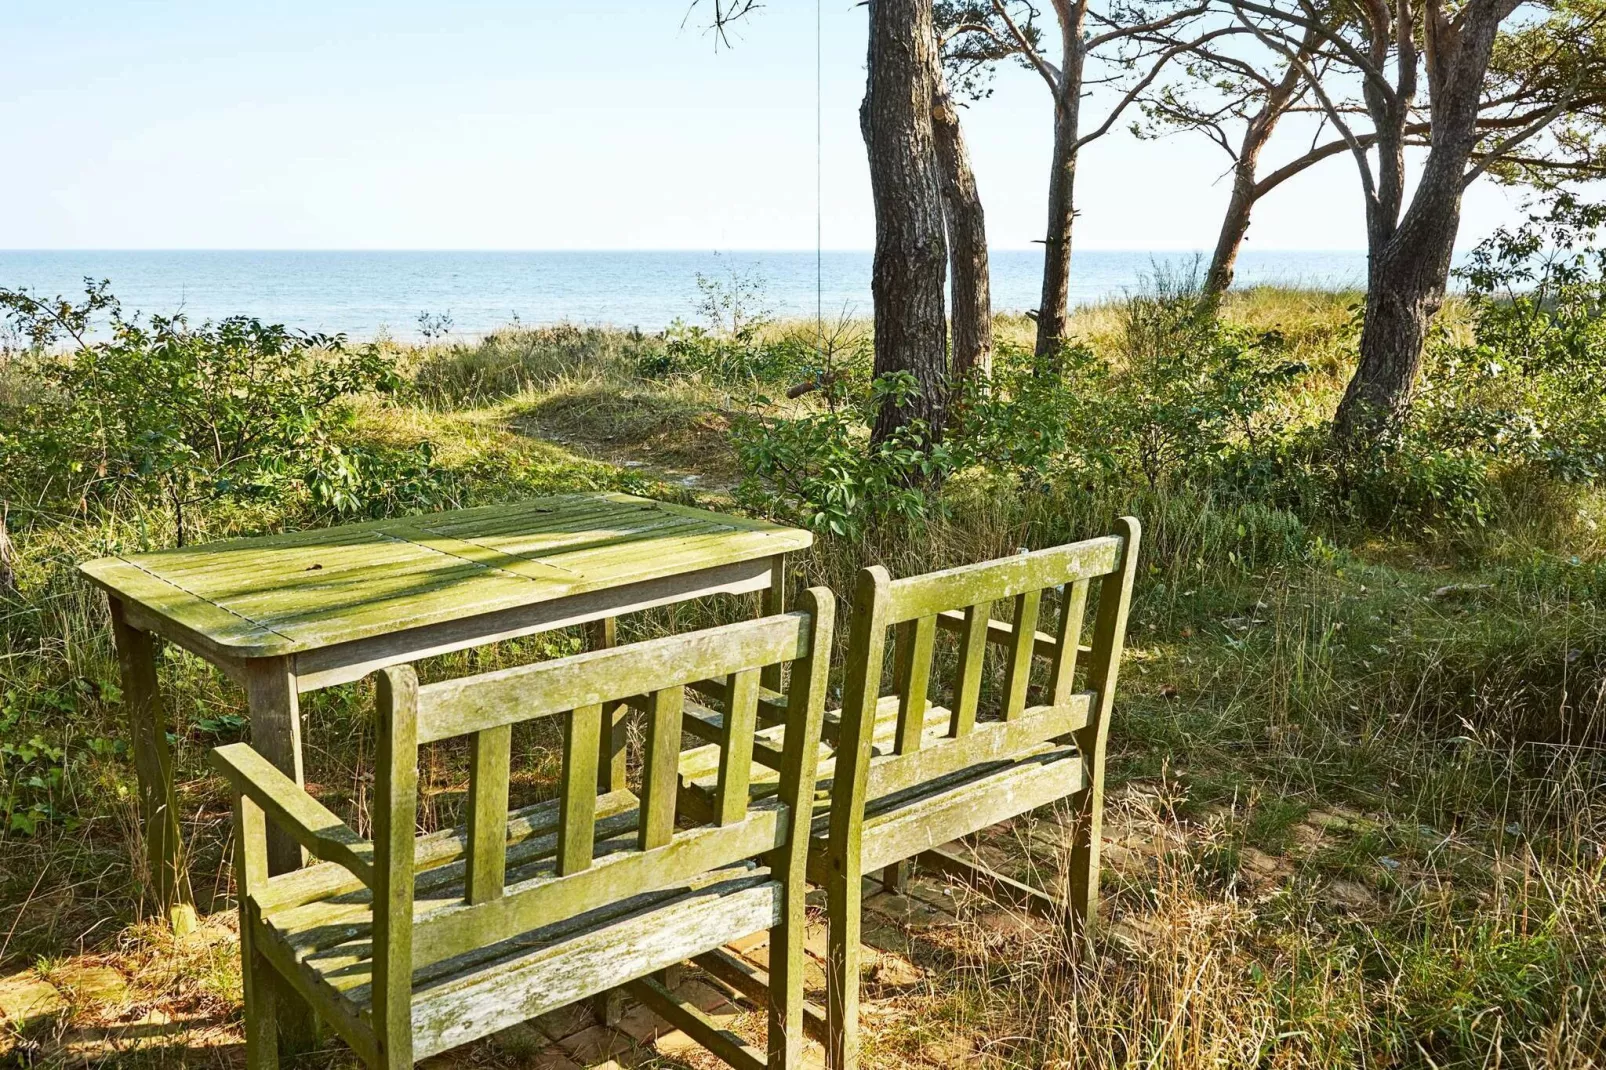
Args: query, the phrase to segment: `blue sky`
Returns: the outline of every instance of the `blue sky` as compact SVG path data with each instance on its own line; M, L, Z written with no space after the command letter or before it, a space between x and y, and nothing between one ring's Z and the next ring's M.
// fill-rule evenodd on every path
M695 22L682 26L686 0L290 2L266 4L99 0L0 4L0 129L6 163L0 170L0 248L811 249L815 241L815 9L811 0L771 0L728 50L719 50ZM1078 247L1112 249L1187 249L1211 246L1227 190L1222 152L1195 138L1142 143L1117 132L1087 152L1080 171ZM1033 74L1011 68L1000 73L995 94L964 114L994 245L1025 249L1041 234L1050 118L1049 95ZM824 0L824 243L828 248L866 249L874 242L869 187L855 115L863 90L864 10L848 0ZM1250 238L1259 249L1362 248L1360 198L1352 164L1342 156L1283 188L1260 207ZM1464 245L1512 214L1512 195L1481 185L1468 196Z

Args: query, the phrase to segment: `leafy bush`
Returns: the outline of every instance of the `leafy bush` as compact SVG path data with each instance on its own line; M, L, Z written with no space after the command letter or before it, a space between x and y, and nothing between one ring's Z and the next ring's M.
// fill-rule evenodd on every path
M342 337L295 333L242 316L192 327L183 316L125 317L104 283L89 282L83 302L44 301L24 292L0 290L0 308L30 343L23 365L34 387L28 399L7 414L0 432L0 463L12 494L22 490L35 502L76 513L122 501L169 511L180 545L186 536L185 510L208 501L259 497L293 488L307 495L316 510L352 514L398 473L385 470L375 452L343 445L341 433L350 423L349 399L368 392L389 392L401 385L392 361L377 347L348 350ZM402 460L413 476L430 465L427 451ZM93 334L100 312L108 313L104 337Z
M872 448L867 429L886 398L899 404L918 388L912 375L906 372L876 378L865 391L856 389L852 381L820 376L828 408L792 420L764 414L770 399L757 399L755 411L741 417L732 428L733 439L746 477L738 488L738 498L751 507L796 517L814 530L856 536L868 521L890 518L912 521L922 517L933 500L924 488L951 468L951 460L943 446L927 447L925 428L917 422Z
M1397 434L1379 443L1353 478L1353 498L1362 520L1378 525L1401 519L1481 528L1505 496L1503 488L1521 484L1599 484L1606 475L1606 346L1606 251L1595 247L1595 235L1606 218L1606 206L1583 205L1565 194L1515 229L1502 228L1476 247L1458 274L1465 280L1473 330L1469 342L1438 333L1425 356L1423 375L1409 420Z
M1181 483L1210 484L1229 472L1234 483L1247 475L1245 461L1266 451L1281 425L1276 404L1286 388L1309 369L1286 358L1280 334L1251 332L1197 316L1194 295L1161 293L1127 298L1121 362L1113 365L1084 344L1072 344L1048 361L1021 350L1004 348L996 355L993 374L966 385L951 445L963 465L976 464L1042 480L1101 481L1158 488Z

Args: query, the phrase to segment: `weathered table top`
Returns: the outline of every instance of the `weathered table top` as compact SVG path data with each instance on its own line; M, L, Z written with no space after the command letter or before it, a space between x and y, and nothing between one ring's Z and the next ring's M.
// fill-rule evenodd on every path
M807 531L615 493L564 496L90 561L79 567L106 591L186 630L237 658L281 656L519 606L791 552L811 545Z

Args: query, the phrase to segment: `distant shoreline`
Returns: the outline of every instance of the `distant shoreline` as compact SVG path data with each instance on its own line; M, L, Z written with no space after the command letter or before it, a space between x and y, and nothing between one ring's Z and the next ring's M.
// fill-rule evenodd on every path
M0 285L49 295L81 293L83 277L106 278L125 309L168 314L182 310L194 321L244 314L303 330L344 334L357 341L385 336L404 341L422 338L421 314L456 338L480 336L510 325L570 323L658 331L678 320L702 323L698 275L716 280L727 294L744 288L743 303L782 319L864 317L871 313L869 251L825 251L817 262L814 250L638 251L41 250L0 250ZM1298 289L1341 290L1357 287L1364 278L1366 254L1360 251L1274 251L1253 249L1239 258L1239 285L1273 284ZM1157 268L1186 274L1204 259L1195 252L1085 250L1075 258L1071 300L1084 305L1142 288ZM1038 305L1041 251L999 249L992 252L993 303L1000 310L1027 310Z

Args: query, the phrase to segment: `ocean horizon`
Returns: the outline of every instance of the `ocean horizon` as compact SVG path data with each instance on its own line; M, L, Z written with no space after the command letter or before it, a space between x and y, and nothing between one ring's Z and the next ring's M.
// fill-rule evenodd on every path
M358 341L384 337L410 341L421 336L421 315L449 322L449 338L475 337L512 324L539 325L563 322L659 331L677 320L700 323L698 275L729 282L734 275L761 283L757 306L776 318L814 318L818 306L827 320L870 315L870 251L827 251L820 256L818 297L814 250L637 251L0 250L0 285L46 296L81 294L84 278L108 279L125 312L185 314L195 323L241 313L301 330L341 334ZM1205 252L1086 250L1074 255L1071 297L1075 305L1105 300L1149 286L1157 272L1203 272ZM1238 264L1238 286L1273 284L1328 289L1357 288L1365 278L1365 251L1244 251ZM991 252L993 306L1000 312L1033 310L1038 302L1042 255L1039 250L999 250Z

